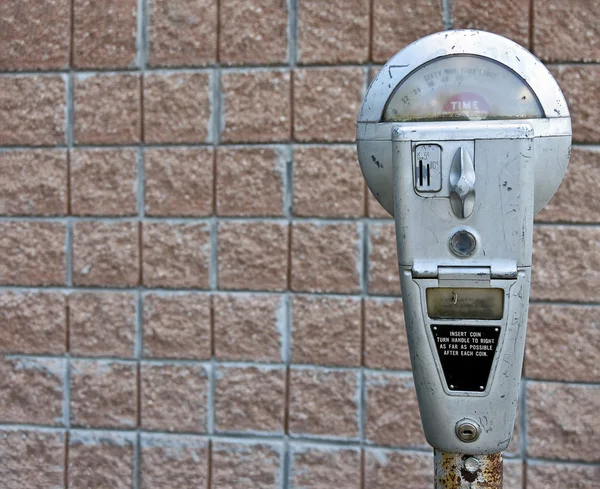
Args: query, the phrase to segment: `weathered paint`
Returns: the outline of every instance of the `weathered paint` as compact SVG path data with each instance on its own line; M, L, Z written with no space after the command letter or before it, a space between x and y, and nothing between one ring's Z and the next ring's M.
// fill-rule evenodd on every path
M474 456L465 454L443 452L436 449L434 453L435 475L434 474L435 484L434 489L502 489L503 483L503 462L501 453Z

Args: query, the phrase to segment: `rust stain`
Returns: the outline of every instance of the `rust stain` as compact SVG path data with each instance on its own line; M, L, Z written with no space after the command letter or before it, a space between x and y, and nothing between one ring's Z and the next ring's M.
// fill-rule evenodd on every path
M486 455L478 455L474 456L462 454L442 452L436 450L435 457L435 489L502 489L503 480L502 473L503 465L501 453ZM469 467L467 463L470 459L472 465ZM474 460L477 465L472 466Z

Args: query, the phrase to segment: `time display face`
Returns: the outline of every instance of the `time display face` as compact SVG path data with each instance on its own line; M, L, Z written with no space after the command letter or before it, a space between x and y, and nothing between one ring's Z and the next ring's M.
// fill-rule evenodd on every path
M383 122L414 121L477 120L543 118L544 114L539 101L524 80L511 70L500 64L487 58L470 55L453 55L436 59L418 68L401 81L390 98L384 111Z

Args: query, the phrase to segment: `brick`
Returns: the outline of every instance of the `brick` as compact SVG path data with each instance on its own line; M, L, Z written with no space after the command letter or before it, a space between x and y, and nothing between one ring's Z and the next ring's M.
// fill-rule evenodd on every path
M65 365L63 359L28 359L6 358L0 357L0 419L2 423L53 425L63 425L63 395L65 372Z
M290 72L278 70L259 70L246 72L226 72L221 77L221 86L223 101L223 127L221 136L222 142L277 142L289 140L291 136L291 127Z
M600 382L600 366L597 360L597 346L600 342L600 332L598 328L599 309L594 307L530 304L529 323L525 361L526 376L530 378L547 380L566 381Z
M292 446L291 465L291 489L328 489L335 487L346 489L359 489L361 485L361 458L360 451L356 449L346 449L323 447L300 446Z
M503 466L503 489L523 489L523 464L519 461L515 461L515 462L505 459Z
M599 463L600 459L599 453L600 445L600 419L597 415L600 405L600 390L597 386L571 385L552 383L528 383L527 390L528 455L532 457L565 460L576 460Z
M368 216L369 217L381 219L391 219L393 218L379 203L373 195L369 189L367 198Z
M2 319L0 323L0 336L3 340L0 344L0 354L5 353L40 354L59 355L65 354L66 338L66 304L64 296L58 293L34 292L9 292L0 292L0 315Z
M66 229L64 224L56 222L15 222L5 221L0 223L0 285L60 285L65 283L66 275L66 260L65 251Z
M129 429L134 428L137 423L137 369L134 362L118 362L103 360L71 360L71 384L70 401L71 425L81 427L95 427Z
M596 223L600 222L600 196L595 192L590 192L589 188L600 188L600 151L574 147L571 152L571 157L567 173L557 192L547 205L536 215L536 222L567 222Z
M529 462L527 465L527 487L549 489L562 489L567 487L570 489L596 489L600 488L600 466L596 465L570 464L566 464L562 463L558 464L550 463Z
M304 216L343 217L362 217L364 213L364 191L365 183L357 161L356 148L352 146L297 146L294 151L293 180L294 184L293 197L294 195L293 210L295 215Z
M373 0L372 23L373 28L372 39L372 61L383 63L407 45L429 34L444 30L442 3L437 0L425 0L398 8L395 0Z
M5 489L27 488L32 489L64 489L64 482L65 437L63 433L57 432L26 430L14 430L9 428L0 430L0 458L2 462L0 466L0 478L3 482Z
M60 150L31 150L29 151L9 151L0 153L0 165L2 172L0 179L0 215L63 215L67 213L67 162L66 151Z
M117 149L87 150L75 149L70 152L71 166L70 174L71 196L71 212L75 215L102 216L118 216L137 215L137 155L134 149Z
M572 121L573 143L600 143L600 113L598 109L600 103L594 96L600 92L600 65L561 65L549 67L551 73L556 79L562 90L568 105Z
M163 149L151 148L145 150L144 162L145 172L145 211L148 216L179 216L188 217L207 216L211 215L213 206L213 150L209 148L175 148Z
M268 290L281 291L287 287L288 262L288 229L287 224L267 222L220 222L218 228L218 280L220 289L227 289Z
M370 368L396 370L410 370L411 366L405 324L402 301L396 300L367 299L365 303L365 349L364 358L365 366Z
M217 0L202 0L194 2L183 0L153 0L149 6L149 65L154 66L202 66L214 63L216 59L217 49Z
M215 397L215 427L218 432L272 432L283 433L285 390L285 372L283 368L273 367L220 367L216 374Z
M207 295L187 294L149 294L144 297L143 324L143 353L145 357L204 359L211 359L211 324L210 299Z
M134 465L135 439L133 434L121 434L106 432L76 432L71 434L69 442L68 467L68 485L70 489L84 489L104 487L114 489L134 489Z
M73 7L73 65L77 68L119 68L134 67L136 60L137 14L137 0L110 0L100 3L90 0L74 0Z
M292 235L291 263L292 269L291 287L293 291L307 292L321 292L356 293L360 291L360 235L356 224L294 223Z
M216 180L216 202L218 216L282 216L284 200L284 177L286 170L286 158L281 148L219 148L217 155Z
M286 63L288 56L288 10L287 3L276 0L254 0L242 2L238 0L222 0L220 4L220 14L219 21L220 31L219 58L221 63L226 65L239 64L267 64Z
M127 357L132 358L134 354L134 340L136 325L136 297L129 293L111 293L76 293L68 296L69 323L69 339L70 353L74 355L86 356L115 357Z
M559 226L554 227L545 226L534 229L534 243L532 273L532 298L539 300L556 300L580 302L592 302L600 300L600 274L596 271L600 270L600 229L596 228Z
M215 296L213 300L214 314L214 328L215 358L219 360L269 362L279 362L284 360L284 353L283 348L286 331L284 304L281 297L270 295L221 295Z
M0 70L58 70L67 68L69 61L70 37L70 10L71 4L69 0L53 0L41 3L36 0L25 0L18 2L1 2L0 7L0 61Z
M294 74L294 137L297 141L306 142L322 141L327 142L354 142L356 133L356 120L364 94L366 78L364 69L360 67L342 67L338 68L312 68L298 69Z
M277 443L224 442L216 440L213 444L212 459L212 489L277 489L282 487L281 482L282 446Z
M207 368L201 365L180 365L152 364L144 363L141 368L141 426L148 430L194 432L206 432L209 382L209 372Z
M365 437L370 443L407 448L424 448L428 446L424 436L421 421L413 378L409 375L385 374L368 374L366 378L366 416Z
M146 287L184 288L207 288L209 283L210 237L210 227L206 224L176 224L160 222L161 223L144 223L143 230L143 282Z
M396 242L395 224L391 222L389 223L375 224L369 224L369 243L368 247L369 257L369 282L368 287L369 293L375 294L399 296L401 294Z
M212 137L211 132L212 114L210 92L211 75L207 73L178 73L176 74L150 74L144 76L144 137L146 143L197 143L210 142Z
M75 285L82 286L93 285L122 287L138 285L139 280L139 232L137 223L129 222L106 223L102 222L79 222L74 225L73 240L73 281Z
M34 76L13 76L0 78L0 146L29 145L33 146L65 144L66 106L66 90L64 78L60 76L44 75Z
M343 366L361 366L361 300L353 299L318 297L292 296L292 363Z
M298 4L298 56L301 63L318 63L325 64L348 63L364 63L368 60L369 52L369 9L369 2L365 0L322 2L318 0L310 0Z
M140 76L136 74L97 74L95 75L79 75L75 77L74 92L74 139L76 144L135 144L141 141L141 83Z
M359 389L357 373L352 371L339 371L324 369L302 369L292 368L290 372L289 431L292 435L303 436L312 436L338 438L357 438L359 434Z
M391 452L379 449L370 449L365 452L365 487L383 489L396 489L400 480L406 488L417 489L430 489L434 477L433 470L434 464L430 453L415 453Z
M600 44L598 40L600 33L600 26L597 21L597 4L592 0L574 0L567 4L558 0L533 0L534 27L533 34L535 53L539 58L545 61L600 61Z
M195 489L207 486L209 458L208 444L206 440L200 437L184 435L154 435L142 434L141 443L140 489L162 489L168 487L176 487L180 489Z
M529 47L530 11L530 3L519 0L502 0L498 1L482 0L455 0L452 4L453 29L476 29L495 33L508 38L525 47Z

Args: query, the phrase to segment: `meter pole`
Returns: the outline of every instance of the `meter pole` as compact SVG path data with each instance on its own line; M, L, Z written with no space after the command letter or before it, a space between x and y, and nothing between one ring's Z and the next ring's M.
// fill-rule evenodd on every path
M503 462L501 453L482 455L470 455L444 452L434 448L435 478L435 489L502 489L503 483Z

